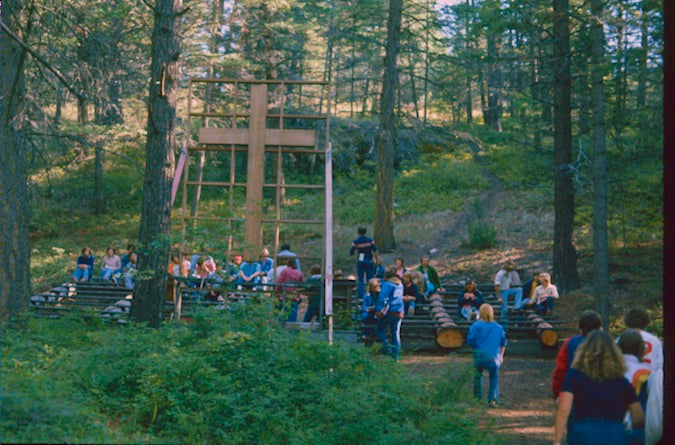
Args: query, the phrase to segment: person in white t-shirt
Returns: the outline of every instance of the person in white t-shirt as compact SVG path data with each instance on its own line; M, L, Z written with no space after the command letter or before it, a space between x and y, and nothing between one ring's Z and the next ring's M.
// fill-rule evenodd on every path
M644 362L654 370L663 368L663 348L660 339L654 335L644 330L650 324L649 316L645 310L641 308L631 308L624 314L624 321L627 327L637 330L640 334L645 344Z
M502 304L501 311L501 321L503 322L507 320L508 306L508 299L510 295L514 297L513 309L520 309L522 305L522 287L511 287L514 286L521 286L522 284L518 272L514 270L515 266L514 262L508 259L503 268L497 272L494 282L495 286L495 293L498 299L498 302Z
M559 298L557 287L550 282L550 275L547 273L540 273L538 278L540 285L535 288L532 298L523 300L523 308L534 308L539 314L550 314L553 309L553 300Z

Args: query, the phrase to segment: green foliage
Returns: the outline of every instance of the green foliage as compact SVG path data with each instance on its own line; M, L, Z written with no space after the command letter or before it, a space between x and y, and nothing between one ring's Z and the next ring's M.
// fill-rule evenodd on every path
M156 330L137 325L94 326L75 319L31 320L26 331L6 332L2 339L0 436L9 441L212 443L361 443L365 438L374 443L495 443L495 438L488 432L480 432L471 417L470 374L468 368L449 365L445 375L425 380L412 374L387 358L372 358L368 349L341 344L330 346L308 334L288 332L270 317L270 302L236 306L221 312L200 314L192 324L167 324Z
M497 246L497 231L492 225L482 220L480 220L475 223L469 224L468 228L469 238L466 244L469 247L476 250L484 250Z

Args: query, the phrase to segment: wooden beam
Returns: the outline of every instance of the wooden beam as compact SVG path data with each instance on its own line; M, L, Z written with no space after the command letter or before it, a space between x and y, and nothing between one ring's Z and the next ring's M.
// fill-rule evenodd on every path
M316 134L314 130L292 130L268 129L264 131L263 144L267 146L313 147L316 145ZM199 144L242 145L249 145L251 129L241 128L200 128L199 135Z
M246 258L256 258L262 245L262 209L264 174L267 103L267 84L262 84L251 85L251 94L250 117L248 132L248 143L249 147L247 169L247 181L244 236L245 243L244 247Z

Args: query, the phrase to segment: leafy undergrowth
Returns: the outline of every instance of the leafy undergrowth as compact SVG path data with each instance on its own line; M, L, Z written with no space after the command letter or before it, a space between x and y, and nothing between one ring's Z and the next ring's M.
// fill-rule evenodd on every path
M6 330L2 338L2 385L0 389L0 437L11 442L201 443L315 443L332 444L369 443L451 443L463 444L500 443L489 431L479 431L469 415L477 409L469 394L470 369L463 365L450 365L434 378L416 376L401 365L360 346L329 344L306 333L291 333L279 326L266 303L249 304L225 311L197 316L192 324L170 323L156 330L138 325L109 325L74 317L57 320L27 319L24 329Z

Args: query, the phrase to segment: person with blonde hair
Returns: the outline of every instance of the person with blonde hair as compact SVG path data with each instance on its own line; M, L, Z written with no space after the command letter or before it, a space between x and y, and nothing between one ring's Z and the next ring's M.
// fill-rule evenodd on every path
M633 387L624 376L626 369L624 356L610 335L601 330L594 330L588 334L577 350L570 370L564 380L556 418L554 444L560 444L565 426L571 413L572 418L568 425L567 440L568 445L594 444L628 445L628 435L622 422L626 411L630 412L634 428L644 425L644 413L638 401Z
M534 308L537 313L550 315L552 312L554 299L559 299L559 294L556 286L551 283L551 276L547 273L543 272L539 274L538 279L540 284L535 288L532 298L523 300L522 308Z
M475 370L474 377L474 397L482 399L482 385L483 371L488 370L490 381L488 395L488 402L490 407L496 407L499 402L499 383L498 379L499 369L502 364L507 341L504 329L495 321L493 307L488 304L482 304L479 309L480 319L471 325L465 342L473 348L473 357Z

